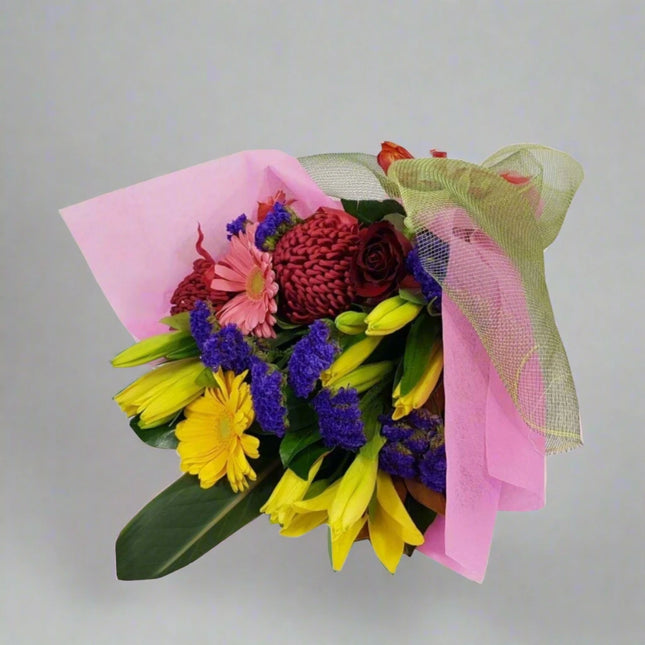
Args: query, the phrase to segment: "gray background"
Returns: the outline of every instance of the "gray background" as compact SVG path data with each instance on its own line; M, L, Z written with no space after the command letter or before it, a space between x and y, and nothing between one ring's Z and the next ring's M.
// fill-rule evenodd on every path
M643 65L637 45L645 24L640 2L223 2L24 2L2 2L2 268L3 282L2 601L1 640L7 643L342 643L637 643L643 626L643 357L642 342L643 254L642 165ZM549 461L549 502L542 512L499 516L486 582L479 587L419 555L402 563L395 577L388 575L365 544L354 549L342 574L330 572L324 530L293 541L284 538L263 518L191 566L157 582L121 583L114 578L113 543L118 531L141 506L179 475L176 454L149 448L138 441L110 397L134 374L110 369L108 358L129 343L58 215L56 209L108 191L242 149L278 147L294 155L336 151L377 152L382 139L398 141L420 157L435 146L456 157L478 162L505 144L535 141L568 151L583 164L587 173L561 234L546 256L551 297L580 393L586 448Z

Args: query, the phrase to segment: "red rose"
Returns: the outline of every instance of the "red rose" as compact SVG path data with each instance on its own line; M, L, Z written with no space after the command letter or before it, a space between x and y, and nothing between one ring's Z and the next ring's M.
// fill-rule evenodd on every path
M411 249L411 245L407 238L396 230L393 225L386 221L381 221L359 231L359 240L357 253L354 257L350 270L350 277L357 294L362 297L374 299L383 299L388 296L396 289L406 273L405 261L408 253Z
M377 161L385 173L387 173L387 171L392 162L402 159L412 159L413 155L405 148L399 145L389 141L386 141L381 144L382 148L377 157Z

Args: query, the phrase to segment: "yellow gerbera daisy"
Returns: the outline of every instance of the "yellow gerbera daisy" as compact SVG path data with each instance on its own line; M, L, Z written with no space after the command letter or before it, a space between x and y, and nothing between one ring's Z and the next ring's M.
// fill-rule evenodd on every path
M209 488L226 475L234 492L245 490L249 486L248 479L255 480L256 474L246 458L259 458L259 438L244 433L255 419L249 385L244 382L247 371L236 376L232 370L224 372L221 368L213 375L219 388L208 388L201 397L189 404L184 411L186 418L176 427L176 435L179 442L177 451L181 459L180 470L198 476L201 488Z

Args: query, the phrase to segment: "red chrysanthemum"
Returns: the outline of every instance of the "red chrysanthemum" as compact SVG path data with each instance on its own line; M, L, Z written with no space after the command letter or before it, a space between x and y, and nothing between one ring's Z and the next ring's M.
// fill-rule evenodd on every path
M186 311L191 311L197 301L209 301L215 305L216 310L229 299L229 294L211 288L211 283L213 279L215 262L208 252L203 248L202 244L204 237L200 227L198 227L198 239L196 245L196 251L201 257L193 262L193 271L182 280L175 290L170 301L171 307L170 314L174 315Z
M280 290L280 313L291 322L299 324L308 324L321 317L333 317L348 309L356 294L350 279L350 267L358 246L358 220L341 210L321 207L315 214L290 230L277 242L273 258L273 264Z

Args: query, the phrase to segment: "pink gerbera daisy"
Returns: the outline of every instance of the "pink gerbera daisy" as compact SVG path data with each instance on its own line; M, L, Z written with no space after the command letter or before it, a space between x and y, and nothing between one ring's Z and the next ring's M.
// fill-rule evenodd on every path
M214 266L214 277L210 288L237 294L222 307L217 317L221 325L232 323L239 327L243 334L253 334L259 337L275 337L273 326L276 322L275 314L277 310L276 296L279 288L273 271L271 255L258 249L255 245L255 234L258 224L247 224L246 230L231 238L228 253Z

